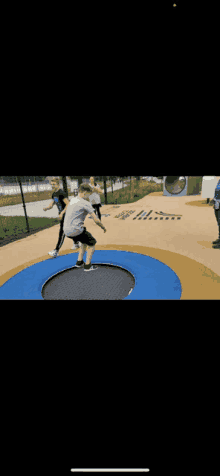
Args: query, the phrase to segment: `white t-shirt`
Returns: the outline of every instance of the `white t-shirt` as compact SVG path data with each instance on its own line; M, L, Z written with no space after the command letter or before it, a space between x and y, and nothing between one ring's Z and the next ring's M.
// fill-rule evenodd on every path
M90 203L86 200L82 198L76 197L71 198L71 199L67 209L64 221L64 234L68 237L73 237L78 235L82 233L84 228L84 223L85 219L88 214L94 213L94 209Z
M97 204L101 204L101 202L100 195L96 192L94 192L94 193L90 195L89 199L91 204L93 205ZM94 186L90 184L89 183L90 187L94 189L96 187Z

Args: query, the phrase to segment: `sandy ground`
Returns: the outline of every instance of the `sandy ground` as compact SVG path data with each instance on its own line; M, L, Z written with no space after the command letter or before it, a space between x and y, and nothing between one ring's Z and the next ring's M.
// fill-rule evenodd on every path
M182 299L220 299L220 249L212 249L212 241L218 238L218 228L213 208L205 203L201 206L201 196L171 197L165 197L160 192L151 194L132 204L120 205L118 209L110 205L101 207L101 214L111 214L107 217L103 216L102 221L108 231L106 233L94 223L92 219L86 218L85 225L88 230L97 240L96 249L120 249L140 253L154 257L168 265L179 275L183 288ZM54 249L58 241L59 224L19 241L6 245L0 249L0 285L19 272L33 264L50 258L47 253ZM152 215L152 220L133 220L134 216L142 210L147 211L153 210ZM59 254L78 253L71 250L72 240L66 238ZM124 210L134 210L135 212L125 220L114 218ZM180 220L175 219L161 220L160 212L181 216ZM95 262L95 253L92 261Z

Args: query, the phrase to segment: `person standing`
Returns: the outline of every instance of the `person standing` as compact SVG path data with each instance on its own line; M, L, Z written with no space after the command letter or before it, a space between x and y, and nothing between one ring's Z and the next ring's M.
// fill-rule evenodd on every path
M102 228L106 232L107 230L98 218L97 218L93 207L89 201L92 189L89 184L81 184L79 187L79 192L78 197L73 197L70 201L67 207L66 214L64 222L64 230L65 236L81 243L81 247L76 265L75 266L80 268L84 266L84 271L92 271L98 269L97 267L91 265L91 260L93 255L95 251L96 240L86 229L84 225L85 218L89 214L96 224ZM83 257L87 249L87 256L86 263L83 262Z
M212 242L214 246L213 247L213 248L218 249L220 249L220 180L219 180L216 187L215 191L214 200L214 208L215 214L219 229L219 238L215 241Z
M100 209L102 205L101 204L101 199L99 194L102 194L103 192L103 191L100 187L99 188L95 182L94 177L90 177L90 182L89 184L93 191L92 195L90 195L89 200L95 211L95 212L101 222L101 216Z
M69 201L66 193L60 187L60 182L59 178L54 178L51 180L52 190L53 192L52 197L52 201L49 206L43 209L45 211L52 209L54 205L57 205L59 215L60 223L60 227L57 245L56 246L54 250L49 252L48 254L53 257L55 258L59 255L59 251L61 248L63 244L65 236L63 229L63 227L65 216L66 209L69 203ZM74 244L75 248L73 249L79 248L80 244L76 243Z

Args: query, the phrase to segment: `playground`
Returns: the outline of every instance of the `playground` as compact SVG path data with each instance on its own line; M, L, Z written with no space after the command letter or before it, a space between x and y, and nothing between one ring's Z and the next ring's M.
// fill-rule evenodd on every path
M110 294L105 298L103 293L101 299L149 299L179 299L183 300L196 299L220 299L220 256L219 249L213 249L211 242L217 238L218 229L213 209L200 195L182 196L164 196L162 191L150 193L140 199L136 198L132 203L110 204L101 206L102 222L107 230L106 234L87 216L84 225L97 241L96 250L91 261L99 266L97 274L99 284L108 276L113 286L113 268L119 268L124 277L118 276L118 281L122 289L126 272L131 274L130 286L123 297L112 298ZM72 270L74 274L71 279L80 278L83 287L83 280L95 279L96 271L88 276L80 269L75 268L79 250L71 250L72 241L66 237L58 257L54 259L47 255L57 241L59 224L53 226L16 241L0 247L0 299L44 299L42 291L47 283L56 275L63 277L64 270ZM76 299L65 294L59 299ZM99 299L97 292L94 297L87 299Z

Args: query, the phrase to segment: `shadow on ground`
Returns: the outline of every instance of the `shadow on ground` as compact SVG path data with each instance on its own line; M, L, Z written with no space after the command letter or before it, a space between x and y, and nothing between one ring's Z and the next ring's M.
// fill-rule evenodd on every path
M205 200L197 200L199 201L186 202L186 205L188 205L200 207L208 207L213 206L213 203L207 203L207 201Z

